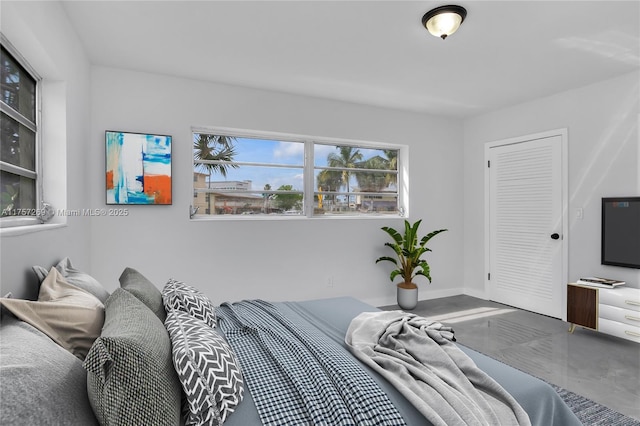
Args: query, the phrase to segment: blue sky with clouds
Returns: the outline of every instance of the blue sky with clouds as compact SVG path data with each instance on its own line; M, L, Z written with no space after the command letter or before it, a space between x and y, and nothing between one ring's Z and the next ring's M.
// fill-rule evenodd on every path
M238 162L267 163L297 166L289 168L280 168L253 166L241 166L235 169L229 169L226 178L218 174L211 177L211 181L237 181L252 180L252 190L262 190L266 184L270 184L272 189L276 189L283 185L292 185L295 190L303 190L304 143L272 140L245 138L236 138L234 143L236 153L234 160ZM335 145L316 144L314 154L315 166L327 166L327 156L331 153L339 153ZM380 150L360 148L364 159L377 155L385 156Z

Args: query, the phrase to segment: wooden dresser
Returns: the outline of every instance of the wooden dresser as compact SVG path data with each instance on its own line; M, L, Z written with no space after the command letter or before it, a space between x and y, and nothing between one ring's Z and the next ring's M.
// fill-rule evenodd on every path
M615 288L604 288L592 287L580 284L570 283L567 288L567 320L571 325L569 331L573 332L576 326L581 326L640 343L640 289L622 286Z

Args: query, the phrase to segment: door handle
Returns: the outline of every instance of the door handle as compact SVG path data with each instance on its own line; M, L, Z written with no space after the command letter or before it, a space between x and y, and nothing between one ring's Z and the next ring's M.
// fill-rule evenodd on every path
M560 237L558 233L554 233L550 235L551 239L556 240L558 240Z

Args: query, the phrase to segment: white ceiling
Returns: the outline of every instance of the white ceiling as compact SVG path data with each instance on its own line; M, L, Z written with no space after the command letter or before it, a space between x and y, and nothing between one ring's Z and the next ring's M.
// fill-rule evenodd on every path
M460 1L469 14L459 31L444 41L430 35L421 25L421 18L430 8L450 3L429 1L236 1L64 1L63 5L93 64L246 86L454 117L467 117L618 76L640 68L640 1Z

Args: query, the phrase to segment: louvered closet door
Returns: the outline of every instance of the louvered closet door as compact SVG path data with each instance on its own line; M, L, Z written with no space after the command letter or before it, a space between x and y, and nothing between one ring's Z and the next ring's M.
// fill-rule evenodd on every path
M546 138L490 148L490 266L489 295L492 300L558 318L562 318L562 233L561 136L555 136Z

